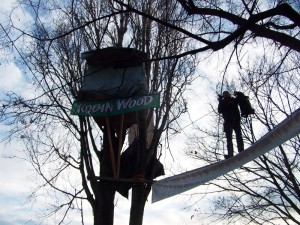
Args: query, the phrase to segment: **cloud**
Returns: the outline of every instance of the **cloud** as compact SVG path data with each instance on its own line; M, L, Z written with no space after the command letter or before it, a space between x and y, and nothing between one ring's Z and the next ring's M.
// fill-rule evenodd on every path
M1 21L5 24L9 21L13 22L14 26L17 27L25 27L23 26L32 20L32 19L31 15L23 8L25 7L20 7L20 6L16 0L1 0L0 17Z
M23 81L22 76L22 74L19 68L13 63L10 63L6 64L2 64L0 67L0 89L3 91L9 91L18 89L23 85L21 85Z
M6 11L12 8L14 3L15 3L15 0L2 0L1 3L1 11Z
M7 158L2 156L5 155L10 154L15 150L13 146L17 147L17 143L11 146L2 144L1 142L0 147L1 152L0 163L0 181L1 185L0 194L0 225L15 225L28 224L33 225L38 224L30 220L30 218L34 218L31 208L30 204L24 204L30 192L30 187L31 185L28 179L27 179L29 175L28 164L21 160L14 158Z

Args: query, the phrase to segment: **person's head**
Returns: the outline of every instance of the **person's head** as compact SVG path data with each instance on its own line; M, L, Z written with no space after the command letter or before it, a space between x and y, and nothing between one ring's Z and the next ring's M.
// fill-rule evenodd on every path
M223 91L223 97L226 98L231 97L231 94L227 91Z

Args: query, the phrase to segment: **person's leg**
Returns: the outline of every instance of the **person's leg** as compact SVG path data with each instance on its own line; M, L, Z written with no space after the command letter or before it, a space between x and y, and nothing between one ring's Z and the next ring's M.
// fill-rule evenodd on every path
M233 129L234 129L235 133L236 139L238 150L240 152L242 152L244 150L244 146L242 134L241 129L240 123L239 123L235 125Z
M224 129L226 136L227 143L227 147L228 155L225 155L225 158L229 158L233 156L233 149L232 136L232 132L233 132L232 128L230 124L224 124Z

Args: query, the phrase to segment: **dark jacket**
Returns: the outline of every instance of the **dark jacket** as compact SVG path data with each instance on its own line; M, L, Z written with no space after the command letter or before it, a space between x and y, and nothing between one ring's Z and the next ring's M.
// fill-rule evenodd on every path
M240 120L240 114L238 106L238 103L236 99L232 97L225 97L227 98L222 98L219 102L218 108L218 112L222 114L225 122L239 122Z

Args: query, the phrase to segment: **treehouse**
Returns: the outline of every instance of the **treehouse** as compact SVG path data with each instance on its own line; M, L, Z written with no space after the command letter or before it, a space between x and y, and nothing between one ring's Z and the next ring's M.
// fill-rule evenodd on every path
M136 171L133 165L138 152L145 151L150 145L153 135L153 122L151 108L159 107L160 103L160 93L147 93L147 89L143 62L146 60L146 54L135 49L111 47L82 53L82 58L86 61L86 66L82 86L77 100L73 103L71 113L74 115L93 117L99 127L104 128L104 136L108 141L108 146L107 151L110 155L113 174L115 179L120 178L130 179L135 176L132 171ZM121 154L126 133L128 129L128 143L129 145L122 158ZM118 190L125 196L128 192L128 185L124 185L126 191ZM157 159L154 159L158 166L160 165ZM121 158L124 159L121 165Z
M137 122L136 114L133 108L132 112L121 113L123 112L116 113L112 106L119 101L119 107L129 107L134 108L133 105L142 104L142 100L139 100L133 97L144 95L146 91L144 67L143 64L146 58L146 53L130 48L110 47L106 48L82 53L82 57L86 62L86 68L84 78L79 97L80 101L90 101L94 106L85 106L81 105L81 111L84 109L93 112L96 110L104 112L105 115L109 117L109 121L110 125L116 126L123 120L124 125L128 127ZM105 117L101 116L101 114L94 114L94 118L97 124L101 126L105 124ZM131 97L133 99L127 99Z
M109 99L121 97L127 97L137 95L145 94L145 75L143 66L143 62L146 58L146 54L135 49L111 47L98 50L86 52L82 53L82 58L86 60L87 67L84 76L83 84L81 90L82 97L85 99L90 98L94 100L97 99Z

